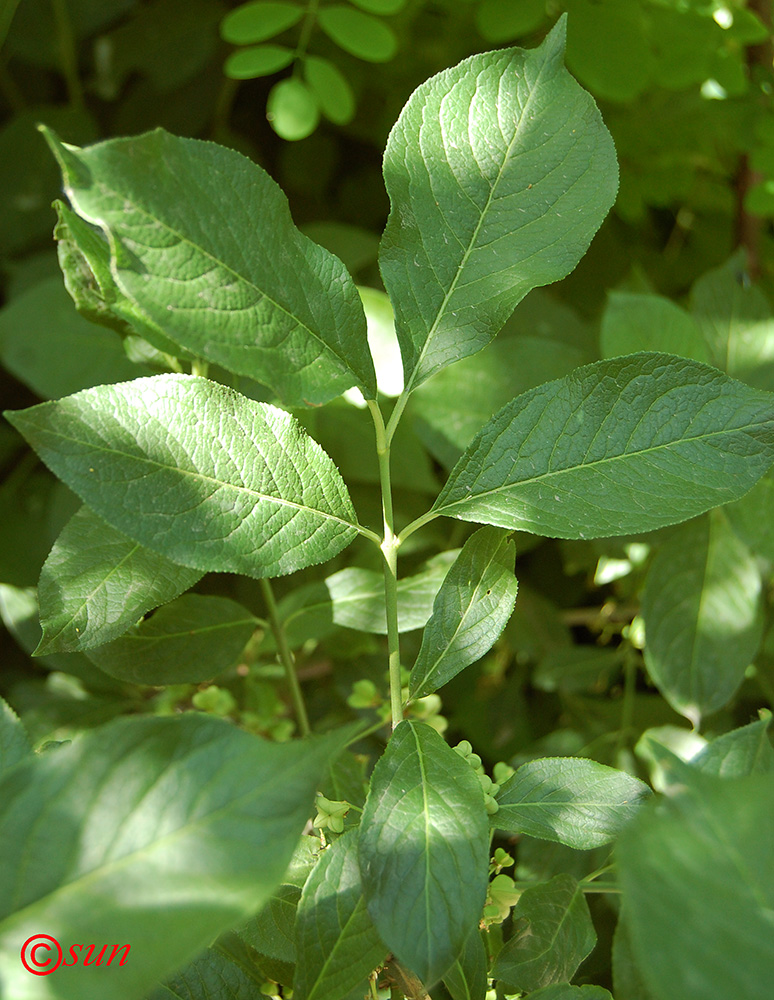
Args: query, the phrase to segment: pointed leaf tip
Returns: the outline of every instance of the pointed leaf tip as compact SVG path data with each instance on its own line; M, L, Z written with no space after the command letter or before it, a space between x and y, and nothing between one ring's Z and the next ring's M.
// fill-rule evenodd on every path
M43 123L38 123L37 128L44 138L60 167L62 173L64 188L69 189L87 187L91 181L91 172L77 155L79 147L62 142L56 132Z

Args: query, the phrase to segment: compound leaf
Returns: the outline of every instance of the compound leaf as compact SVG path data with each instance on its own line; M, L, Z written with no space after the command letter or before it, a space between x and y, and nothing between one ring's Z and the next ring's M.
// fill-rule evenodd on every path
M384 175L392 207L379 255L385 285L395 308L396 328L402 351L407 387L411 390L445 366L481 349L490 342L528 290L563 278L577 265L613 202L617 188L617 164L612 140L592 99L563 68L565 22L563 18L537 50L510 49L476 55L428 80L414 92L389 136L384 162Z
M397 40L393 30L377 18L358 10L343 5L323 6L317 15L319 25L334 42L347 52L361 59L371 62L384 62L392 59L397 50Z
M403 720L396 729L374 770L360 828L359 853L364 893L371 917L384 943L428 988L445 974L460 955L468 937L477 927L486 895L489 837L482 788L473 770L429 725Z
M596 848L612 841L637 812L643 799L650 795L650 789L640 780L624 772L587 759L556 757L543 758L525 763L505 782L496 797L500 808L491 819L492 825L501 830L556 842L580 850Z
M432 693L486 653L496 641L509 619L515 603L518 585L513 573L515 547L504 532L485 526L468 539L436 595L431 616L425 627L421 648L411 672L409 691L411 698L417 698Z
M253 44L273 37L293 26L304 16L304 8L296 4L268 0L261 2L253 2L244 4L228 13L221 23L221 35L225 41L235 44Z
M177 137L159 129L135 138L111 140L83 149L63 144L48 130L44 133L62 168L66 192L77 214L104 229L110 241L111 267L116 283L138 310L182 347L229 370L267 384L288 403L322 404L355 384L371 399L376 395L375 376L367 344L365 318L354 283L339 260L300 233L293 224L285 195L264 170L237 152L212 143Z
M181 375L160 375L114 386L103 386L6 415L51 469L106 521L135 540L174 561L194 569L243 573L253 577L275 576L330 559L353 540L359 529L346 488L331 460L286 411L250 399L207 379Z
M648 531L686 519L744 494L774 461L774 395L750 388L705 365L667 355L645 353L589 364L567 376L524 393L500 410L482 429L459 460L431 510L435 513L563 538L589 538Z
M135 542L103 521L85 505L74 515L61 532L42 569L38 589L43 635L35 655L83 650L109 642L121 635L150 610L173 599L196 583L202 575L200 571L178 565Z

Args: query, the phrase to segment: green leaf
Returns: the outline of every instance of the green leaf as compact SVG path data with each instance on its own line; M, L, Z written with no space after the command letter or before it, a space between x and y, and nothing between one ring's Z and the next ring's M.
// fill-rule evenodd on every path
M607 689L610 678L621 670L623 655L619 650L585 644L549 650L539 662L532 675L532 684L540 690L548 692L559 690L566 693L602 691Z
M613 291L609 293L607 305L602 320L600 339L603 357L608 358L645 351L663 352L707 363L711 361L709 349L697 324L688 313L670 300L658 295Z
M150 618L132 627L118 639L88 652L89 658L107 674L136 684L155 685L195 683L214 678L235 665L256 627L256 618L235 601L222 597L187 594L162 607Z
M571 12L568 22L568 65L574 74L601 98L620 102L633 100L647 87L650 81L654 60L652 48L660 47L650 42L644 22L645 14L641 5L619 4L608 0L598 3L593 0L570 0L567 5Z
M85 320L73 310L71 301L60 279L53 277L37 284L17 297L0 311L0 359L4 367L42 398L56 398L96 384L124 381L149 372L129 362L118 336Z
M0 776L18 763L31 755L32 749L25 729L15 711L0 697Z
M348 545L359 531L347 490L328 456L304 433L289 413L251 400L207 379L178 375L160 375L112 387L102 386L5 416L26 437L49 467L116 529L174 561L194 569L242 573L255 577L275 576L328 560Z
M476 27L483 38L492 43L501 43L528 34L538 28L546 18L546 9L545 0L521 0L516 5L510 0L482 0L476 11Z
M394 57L398 46L397 39L392 29L376 18L362 12L343 5L333 5L321 8L317 16L318 24L331 40L343 49L358 58L375 63L388 61Z
M756 560L732 531L721 512L677 528L658 551L648 571L643 588L641 613L646 627L645 663L650 677L671 706L698 726L699 718L725 706L739 686L761 640L763 623L761 602L762 580Z
M375 396L375 374L368 350L363 312L357 292L341 262L302 235L293 224L285 195L262 169L237 152L203 141L178 138L159 129L136 138L111 140L81 150L59 142L49 130L45 134L62 167L67 194L79 216L105 229L110 241L112 272L121 292L174 342L202 357L268 385L289 403L317 404L328 401L355 383L369 399Z
M381 941L368 914L363 896L358 860L357 831L350 831L337 839L324 853L305 885L299 905L296 923L296 947L298 958L293 988L296 1000L355 1000L365 994L367 977L384 959L387 950Z
M619 916L613 938L612 957L613 986L615 993L616 1000L653 1000L653 996L647 987L635 960L631 945L630 931L626 917L625 904Z
M643 532L684 520L746 493L774 459L774 412L771 395L734 381L715 369L691 361L658 354L640 354L586 365L569 376L524 393L497 413L480 432L457 463L431 511L440 514L563 538L588 538Z
M757 721L736 729L717 737L702 750L691 760L691 764L699 768L703 772L726 778L738 778L758 773L770 773L774 771L774 751L768 731L771 723L771 713L761 711L762 718Z
M613 1000L612 994L602 987L593 985L575 986L565 983L557 983L529 993L529 1000Z
M272 959L288 963L294 963L296 959L294 932L298 902L301 896L301 887L283 882L277 889L261 912L238 930L239 937L260 953Z
M623 828L638 812L643 799L650 795L650 789L640 780L624 772L587 759L556 757L527 761L503 785L496 797L500 809L491 819L492 825L503 831L522 834L560 843L579 850L585 850L601 846L614 840Z
M330 60L314 56L308 56L304 63L304 72L307 83L314 93L322 114L335 124L342 125L349 123L355 115L355 98L347 79Z
M736 534L756 554L774 563L774 469L768 471L748 493L735 503L728 505L725 509L728 519Z
M381 15L392 15L400 11L406 6L407 0L349 0L354 4L364 10L371 13Z
M148 995L147 1000L242 1000L246 997L260 996L259 989L263 981L257 966L252 974L241 964L215 948L209 948L192 962L158 986Z
M492 976L511 987L527 992L571 980L580 964L592 951L596 943L596 936L587 904L578 883L568 874L559 874L548 882L526 889L512 911L513 933L498 954L491 971Z
M304 15L304 8L296 4L262 0L262 2L253 2L244 4L228 13L221 23L221 35L224 40L233 44L253 44L273 37L298 23Z
M42 569L38 589L43 635L35 655L88 649L109 642L121 635L150 610L173 599L196 583L202 572L180 566L140 545L107 524L85 505L71 519L60 534Z
M267 119L276 133L282 138L293 141L305 138L313 132L319 123L320 111L318 101L314 93L302 80L292 77L275 83L270 92L267 101Z
M473 931L468 937L461 954L444 976L444 983L453 1000L482 1000L487 991L487 976L488 960L486 950L480 933Z
M0 866L0 971L7 995L37 1000L52 997L45 978L32 980L18 959L22 944L43 927L66 947L73 941L130 943L131 953L121 972L121 995L142 996L156 980L188 962L220 932L259 909L280 881L310 810L316 786L340 737L282 744L270 744L217 720L189 713L180 718L125 718L83 735L72 744L17 766L0 783L0 835L5 846ZM56 1000L104 1000L104 978L79 964L57 979Z
M468 936L477 926L485 899L489 842L483 796L479 780L468 764L445 743L435 730L424 724L403 720L395 730L385 752L376 765L361 822L359 848L363 888L370 916L387 948L429 987L444 975L461 954Z
M444 366L476 352L490 342L528 290L564 278L578 263L612 204L617 187L617 168L613 144L591 97L579 87L563 67L564 18L538 50L511 49L476 55L425 82L414 92L389 136L384 163L384 174L392 208L382 242L379 265L393 304L407 385L411 390Z
M229 56L224 65L224 72L226 76L235 79L249 79L272 75L289 66L295 58L294 50L283 46L273 45L258 45L236 51Z
M672 1000L676 997L705 1000L726 996L739 1000L760 1000L762 987L774 978L774 935L771 930L774 901L774 782L769 774L726 780L697 774L693 785L663 800L657 808L645 810L624 833L616 849L633 951L640 971L655 1000Z
M411 672L409 692L411 698L418 698L437 690L469 665L482 657L496 641L511 615L516 599L518 584L513 574L515 546L505 533L485 526L468 539L436 595L431 616L425 627L421 648Z

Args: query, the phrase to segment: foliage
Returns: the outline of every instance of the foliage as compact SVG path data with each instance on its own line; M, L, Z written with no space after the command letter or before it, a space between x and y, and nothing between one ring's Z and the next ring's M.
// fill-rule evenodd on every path
M217 0L53 0L23 0L0 8L0 94L9 118L0 135L0 172L10 197L0 211L6 304L0 311L0 346L8 422L0 427L0 608L9 640L0 701L0 997L48 1000L229 1000L292 995L299 1000L504 1000L656 1000L760 997L774 974L772 857L771 616L774 323L769 302L773 64L767 4L664 0L317 0L226 4ZM30 974L19 960L24 941L40 933L71 942L130 943L125 965Z

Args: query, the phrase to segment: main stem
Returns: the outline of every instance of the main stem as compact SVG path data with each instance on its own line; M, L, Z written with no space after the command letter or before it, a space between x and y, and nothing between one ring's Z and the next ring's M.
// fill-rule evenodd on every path
M396 727L403 717L403 707L401 693L400 657L398 619L397 570L397 554L400 542L394 531L390 468L390 444L380 409L376 401L367 401L374 422L380 477L384 532L381 546L384 562L385 599L389 661L389 679L392 728Z
M282 623L280 619L270 582L262 578L260 583L267 608L272 631L277 645L279 656L284 668L298 724L303 736L308 736L311 732L307 713L296 671L292 652L289 647Z

